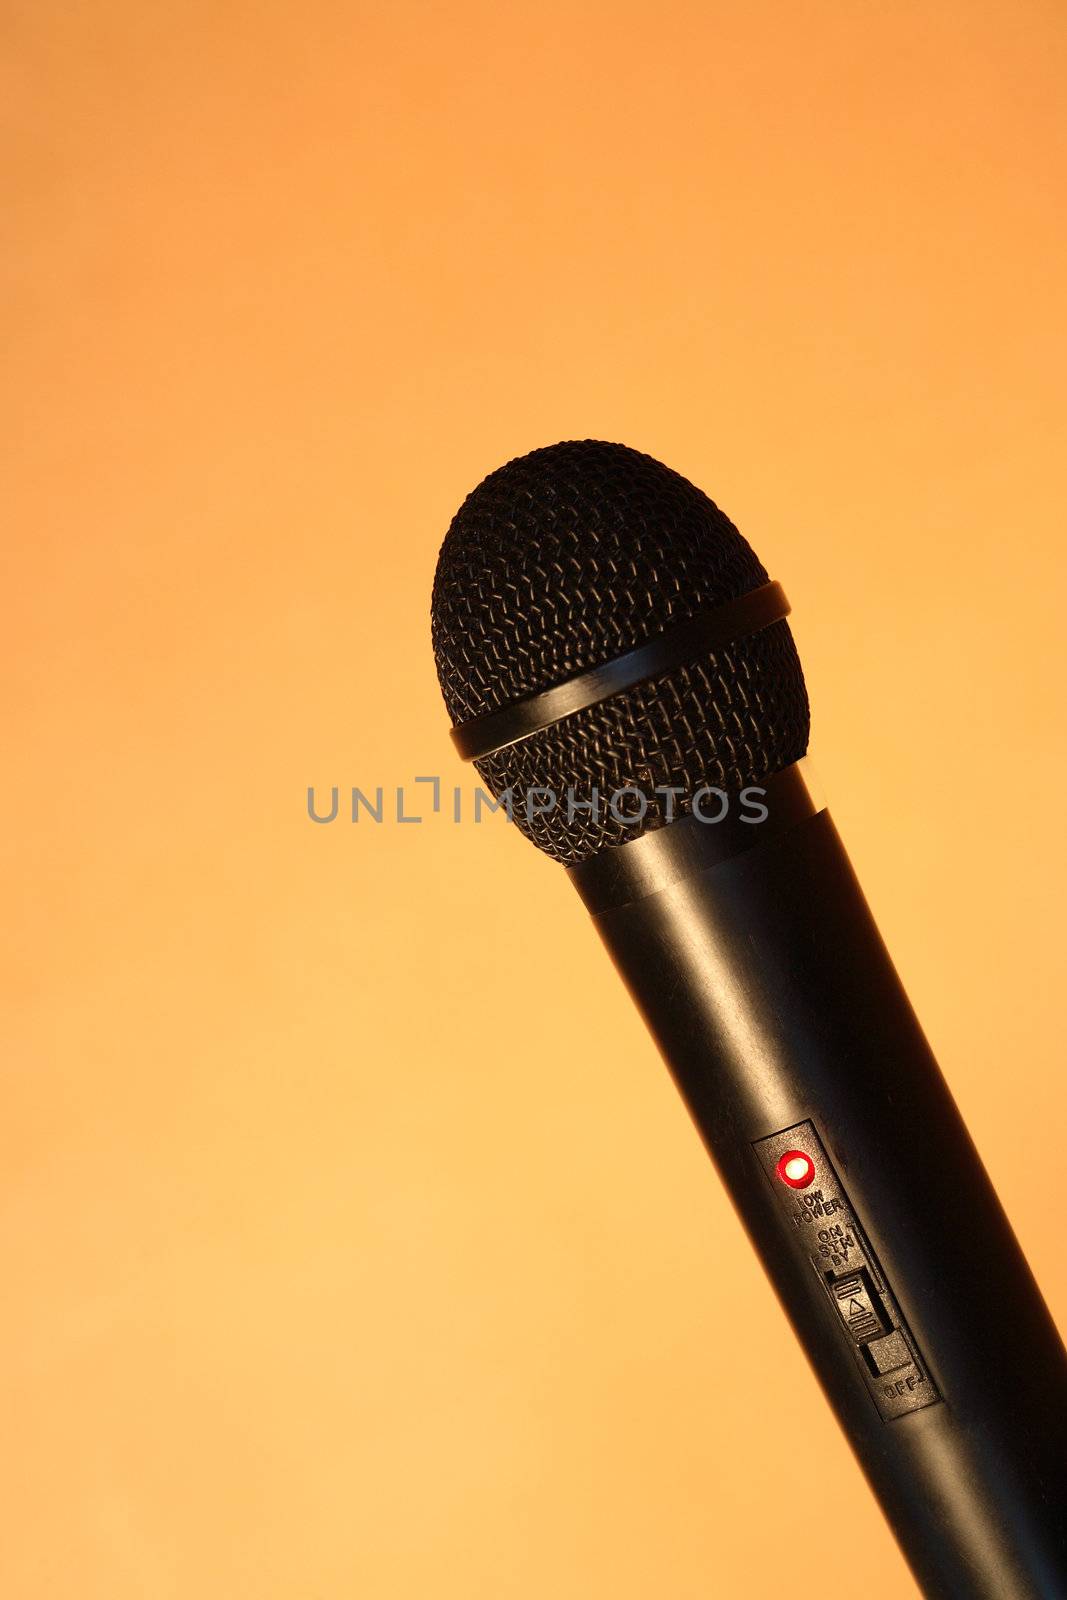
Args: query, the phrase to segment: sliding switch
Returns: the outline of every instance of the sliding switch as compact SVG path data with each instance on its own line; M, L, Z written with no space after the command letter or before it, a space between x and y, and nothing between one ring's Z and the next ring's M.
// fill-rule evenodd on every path
M888 1327L882 1316L881 1307L868 1274L864 1268L830 1281L829 1285L839 1314L855 1344L861 1346L887 1332Z

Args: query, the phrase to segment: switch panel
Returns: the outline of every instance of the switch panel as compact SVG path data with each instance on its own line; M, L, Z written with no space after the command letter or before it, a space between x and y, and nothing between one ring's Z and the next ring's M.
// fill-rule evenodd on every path
M813 1124L807 1121L755 1142L753 1147L783 1211L791 1225L832 1309L839 1334L853 1351L860 1374L885 1422L939 1401L940 1396L867 1237Z

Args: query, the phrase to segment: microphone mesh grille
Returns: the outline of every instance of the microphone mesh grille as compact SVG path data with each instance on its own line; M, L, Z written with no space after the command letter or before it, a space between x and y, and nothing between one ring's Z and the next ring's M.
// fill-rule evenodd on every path
M439 559L433 594L433 645L442 692L453 722L465 722L614 658L696 614L763 585L769 575L737 529L702 491L654 459L621 445L579 440L535 451L493 472L467 499L453 521ZM568 865L670 821L671 803L652 792L657 785L681 788L672 813L685 814L693 791L705 784L735 792L800 758L807 749L809 714L803 676L787 622L782 622L589 708L474 764L494 797L510 789L515 822L539 847ZM607 798L624 787L638 787L649 801L639 824L621 822L607 810ZM565 806L566 791L587 799L595 785L602 799L599 817ZM561 802L539 815L532 789L551 789Z

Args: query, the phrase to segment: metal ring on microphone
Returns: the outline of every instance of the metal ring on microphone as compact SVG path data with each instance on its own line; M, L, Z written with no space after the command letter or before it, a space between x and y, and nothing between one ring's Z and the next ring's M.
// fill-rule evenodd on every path
M478 760L534 734L571 715L743 637L751 635L786 617L791 609L780 583L773 581L695 617L605 664L500 709L451 728L451 737L458 753L464 760Z

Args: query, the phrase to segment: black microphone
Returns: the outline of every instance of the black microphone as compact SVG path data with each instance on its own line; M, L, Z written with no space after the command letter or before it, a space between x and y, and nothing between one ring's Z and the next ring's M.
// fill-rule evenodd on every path
M623 446L584 440L537 450L493 472L460 507L441 550L433 592L434 655L456 745L524 834L566 868L663 1054L761 1260L925 1595L954 1600L1067 1600L1067 1358L1056 1329L885 950L838 836L807 777L808 700L782 593L733 524L699 489L655 460Z

